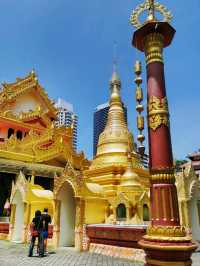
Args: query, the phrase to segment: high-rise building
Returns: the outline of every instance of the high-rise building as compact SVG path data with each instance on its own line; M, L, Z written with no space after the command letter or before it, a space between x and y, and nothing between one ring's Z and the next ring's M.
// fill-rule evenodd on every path
M59 127L63 126L68 127L72 126L73 123L73 147L76 151L77 147L77 132L78 116L74 113L72 104L67 102L64 100L59 98L57 102L55 103L55 107L59 110L58 113L57 121L55 123L56 126Z
M108 114L109 108L109 103L107 102L103 104L97 106L94 113L93 122L93 156L97 155L96 154L98 141L99 139L99 135L104 131L107 121ZM124 113L125 119L126 125L127 123L127 107L123 104Z

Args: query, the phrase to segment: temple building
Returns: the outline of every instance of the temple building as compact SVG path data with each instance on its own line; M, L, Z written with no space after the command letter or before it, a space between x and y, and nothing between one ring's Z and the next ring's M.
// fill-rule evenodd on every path
M133 242L139 243L147 253L147 265L174 265L184 259L187 265L191 265L190 256L196 245L188 235L188 231L192 230L194 239L200 240L200 183L199 176L195 173L194 164L190 164L180 173L174 173L168 106L164 79L163 48L169 45L176 31L169 25L168 20L160 22L155 19L154 1L147 1L132 13L132 23L137 29L133 36L133 45L146 54L147 70L148 104L148 120L150 169L144 168L141 158L144 154L145 148L143 144L144 117L142 115L144 108L142 104L143 94L140 86L142 82L141 73L141 64L137 62L135 66L136 95L137 125L139 132L137 139L140 144L137 151L133 135L129 130L125 118L123 106L120 94L121 88L121 81L116 70L113 71L110 83L110 95L108 115L106 125L99 137L96 154L92 161L88 161L83 152L78 153L73 147L73 126L67 127L54 127L58 110L40 84L34 71L30 72L25 78L17 78L14 83L3 83L0 95L0 183L0 216L3 212L4 204L8 205L8 198L11 209L10 221L0 225L0 239L6 239L17 242L26 242L28 238L29 227L36 209L42 210L47 207L52 217L53 235L51 242L55 247L62 246L75 246L77 250L82 251L86 242L85 231L89 232L92 239L98 242L103 237L103 243L124 245L133 247ZM147 21L141 25L138 18L144 10L149 12ZM170 21L169 14L163 6L156 4L156 8ZM143 238L138 238L138 226L143 226ZM179 244L181 253L175 249ZM164 264L159 263L161 257Z
M121 82L116 72L113 73L110 85L111 93L107 124L99 139L97 154L92 162L88 161L82 152L78 154L73 147L73 127L54 127L54 121L56 120L57 110L45 91L41 86L35 73L31 72L24 78L17 78L16 83L3 83L0 98L1 111L0 116L0 132L1 136L0 151L1 180L6 184L1 190L1 210L8 197L11 205L11 217L7 234L2 234L0 229L0 238L21 242L27 241L29 226L36 210L47 206L53 219L54 232L52 242L56 246L74 246L81 251L83 242L83 224L142 224L148 222L149 218L149 173L143 166L138 155L135 150L132 133L128 129L125 121L120 94ZM21 228L21 232L17 232L16 228Z
M150 172L144 167L134 144L133 134L129 131L126 123L120 94L121 86L121 81L116 71L114 71L110 82L110 97L107 123L104 130L100 135L97 147L97 154L91 162L86 159L83 152L77 153L73 147L73 127L55 127L54 123L57 113L53 103L39 83L35 73L31 72L24 78L17 78L16 82L9 84L5 82L2 86L2 91L0 95L0 104L1 108L0 119L0 133L1 137L0 150L0 178L3 185L0 189L1 211L8 198L11 205L11 214L9 224L4 224L4 229L1 228L2 224L0 222L0 238L18 242L26 242L28 238L29 225L36 209L48 208L53 220L54 233L51 242L54 246L75 246L78 250L82 250L84 242L84 225L89 224L97 224L116 225L141 225L148 224L150 219L149 207L150 203L149 186ZM193 169L193 165L176 175L176 182L178 193L181 223L192 230L196 239L200 240L199 223L200 211L199 204L200 200L199 195L200 186L198 178Z
M191 161L191 163L194 169L196 174L199 176L200 176L200 150L197 151L192 153L187 156Z
M24 241L27 237L27 229L32 220L36 208L42 210L46 198L46 204L50 205L49 210L53 217L57 222L54 228L60 228L60 217L54 217L59 210L58 203L59 201L62 208L62 200L58 200L62 193L60 183L64 186L71 196L71 201L75 202L75 189L71 188L77 186L76 197L85 190L85 195L92 194L82 184L80 172L89 166L89 162L82 152L78 154L73 148L73 127L67 127L55 128L54 124L57 114L57 110L45 91L39 83L38 78L33 70L24 78L17 78L16 82L2 84L2 90L0 94L0 135L1 139L0 148L0 174L1 182L4 186L0 186L0 207L2 216L4 204L7 198L10 198L11 210L11 214L9 234L7 238L11 240ZM71 209L75 213L75 205L70 206L69 201L66 207L66 211ZM69 221L66 226L74 228L72 231L73 236L76 225ZM23 228L23 232L15 233L15 227ZM59 243L58 236L54 234L56 239L54 241ZM75 216L70 213L69 216L74 217L75 222ZM72 239L65 240L69 243Z

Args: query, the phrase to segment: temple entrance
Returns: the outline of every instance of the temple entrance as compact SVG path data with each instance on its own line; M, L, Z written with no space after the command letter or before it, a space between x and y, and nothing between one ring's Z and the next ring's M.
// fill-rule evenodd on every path
M19 243L23 241L23 235L22 237L24 222L24 203L22 199L22 196L19 190L18 189L13 199L12 205L13 204L17 205L16 206L16 209L14 223L14 228L12 237L12 241L16 242L20 242Z
M74 246L75 238L75 214L76 210L75 197L74 191L71 185L67 182L66 181L60 190L60 191L58 195L58 201L59 199L61 203L60 206L60 229L59 246L66 247L70 247Z

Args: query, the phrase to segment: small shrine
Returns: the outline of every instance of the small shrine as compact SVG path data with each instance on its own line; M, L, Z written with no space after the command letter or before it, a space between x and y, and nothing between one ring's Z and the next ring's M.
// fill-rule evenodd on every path
M48 208L49 213L52 217L53 213L53 194L51 190L46 190L40 186L34 184L34 175L28 181L22 172L20 172L17 178L15 184L13 181L10 200L11 206L10 228L9 233L8 239L14 242L21 243L28 241L29 231L29 226L32 220L35 215L35 210L39 210L43 213L44 208Z

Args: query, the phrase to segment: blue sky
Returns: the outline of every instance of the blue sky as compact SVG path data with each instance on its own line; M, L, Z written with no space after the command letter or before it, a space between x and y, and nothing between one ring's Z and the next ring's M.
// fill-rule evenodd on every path
M128 108L129 129L137 136L134 91L134 80L133 65L136 58L144 61L143 55L135 50L131 45L132 36L134 29L129 23L129 18L133 8L142 1L124 0L86 0L82 1L66 0L1 0L0 5L0 81L14 81L17 76L22 77L34 68L38 75L40 82L47 91L50 97L54 99L61 97L72 103L79 118L79 129L78 134L79 150L83 150L90 159L92 155L93 129L93 111L96 106L107 101L109 94L108 85L112 70L113 52L113 44L116 40L118 44L118 57L119 71L123 86L122 97ZM172 25L176 28L177 32L172 45L165 50L165 64L166 80L171 116L171 126L174 157L183 158L189 153L200 148L199 140L200 124L200 70L199 66L200 58L199 48L200 44L200 0L184 1L161 0L173 13L174 17Z

